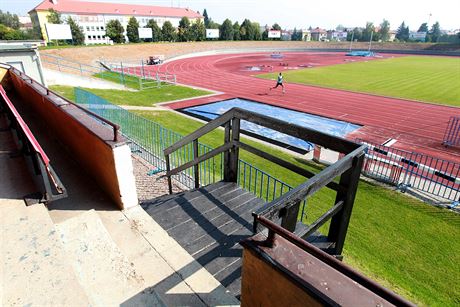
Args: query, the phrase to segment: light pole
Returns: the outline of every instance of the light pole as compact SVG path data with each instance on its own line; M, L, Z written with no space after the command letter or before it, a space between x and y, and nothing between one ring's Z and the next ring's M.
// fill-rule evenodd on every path
M369 48L368 50L370 53L372 40L373 36L373 32L375 31L372 30L369 43Z
M352 32L352 37L351 38L349 51L350 53L352 49L352 45L354 37L354 29Z

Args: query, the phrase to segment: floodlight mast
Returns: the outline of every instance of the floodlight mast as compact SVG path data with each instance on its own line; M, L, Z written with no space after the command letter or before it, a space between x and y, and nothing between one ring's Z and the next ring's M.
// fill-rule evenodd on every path
M373 36L373 32L372 30L370 38L368 51L370 52L371 48L372 40Z
M352 37L351 38L349 52L353 51L352 50L352 45L354 37L354 29L352 32Z

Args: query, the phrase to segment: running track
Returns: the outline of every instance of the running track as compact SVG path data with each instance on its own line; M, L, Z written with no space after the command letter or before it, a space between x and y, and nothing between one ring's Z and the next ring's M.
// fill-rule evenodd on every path
M270 54L253 53L249 54L218 55L195 57L168 62L156 67L148 66L150 70L176 74L178 83L214 90L222 93L222 95L173 103L168 106L177 109L234 97L239 97L318 115L343 120L364 126L346 137L350 139L359 138L369 141L381 143L390 138L398 139L393 147L427 154L460 163L460 150L451 148L447 149L441 145L443 136L450 116L460 114L460 108L450 107L385 97L297 84L286 84L286 94L282 95L281 90L267 91L275 82L252 77L248 71L247 65L261 66L263 70L270 70L269 65L275 71L291 69L301 64L315 66L341 64L350 59L342 53L285 53L284 59L271 59ZM280 62L289 63L288 67L279 65ZM361 58L356 61L370 60Z

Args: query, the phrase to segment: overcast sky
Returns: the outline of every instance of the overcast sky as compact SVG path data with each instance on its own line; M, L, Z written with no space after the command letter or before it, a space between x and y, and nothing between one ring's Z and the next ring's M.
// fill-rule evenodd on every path
M277 22L284 28L305 28L318 26L322 28L331 29L340 24L347 26L364 26L367 20L377 25L385 18L390 21L391 28L395 29L404 21L413 30L417 30L421 23L429 21L430 25L439 20L442 29L460 29L460 0L387 0L383 1L367 0L352 0L348 1L340 0L318 1L286 0L160 0L156 1L136 0L93 0L93 2L110 2L187 7L202 12L205 7L210 18L220 23L226 18L240 22L246 17L263 25ZM0 9L23 15L43 0L0 0Z

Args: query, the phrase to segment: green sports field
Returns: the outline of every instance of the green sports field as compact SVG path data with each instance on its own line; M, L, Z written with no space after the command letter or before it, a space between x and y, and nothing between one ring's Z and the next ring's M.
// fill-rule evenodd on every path
M344 64L283 72L286 82L307 84L348 90L416 100L460 107L460 57L409 56ZM263 78L275 79L277 74L258 75Z

